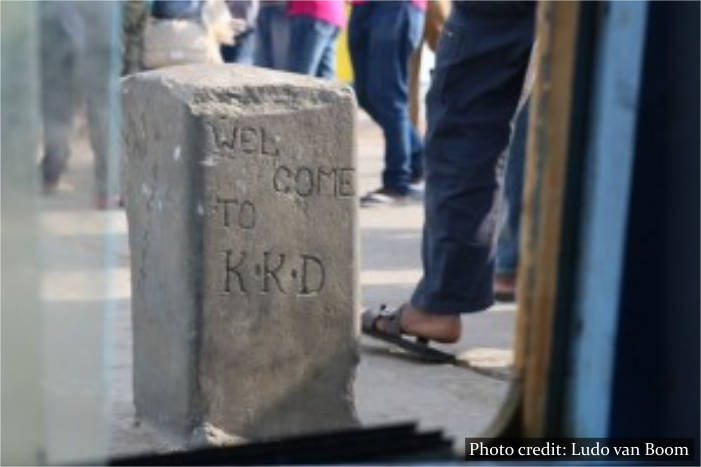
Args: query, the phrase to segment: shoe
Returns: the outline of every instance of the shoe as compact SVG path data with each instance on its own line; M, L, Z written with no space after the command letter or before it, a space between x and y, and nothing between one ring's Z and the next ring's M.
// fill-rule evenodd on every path
M369 192L360 198L360 203L361 207L379 206L386 205L400 205L406 203L410 197L406 194L403 194L392 188L385 187Z
M420 202L423 200L423 190L415 187L409 187L407 193L402 193L392 188L384 187L368 193L359 199L361 207L400 205L405 205L413 201Z

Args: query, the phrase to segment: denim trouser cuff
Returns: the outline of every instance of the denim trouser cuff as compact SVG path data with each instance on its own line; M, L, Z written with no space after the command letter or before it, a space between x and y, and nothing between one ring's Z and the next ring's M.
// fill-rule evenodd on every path
M426 297L418 287L410 301L411 305L429 314L442 315L457 315L465 313L473 313L483 311L492 306L494 303L493 292L478 298L470 300L448 300L437 297Z
M426 184L424 193L425 221L422 248L424 276L416 288L411 303L429 313L451 315L485 310L493 304L495 253L507 151L511 134L511 123L517 108L532 46L536 6L527 3L506 20L496 13L511 9L508 5L497 2L490 6L490 15L483 16L465 13L470 2L455 2L453 13L444 30L436 58L433 81L426 99L429 118L424 153Z

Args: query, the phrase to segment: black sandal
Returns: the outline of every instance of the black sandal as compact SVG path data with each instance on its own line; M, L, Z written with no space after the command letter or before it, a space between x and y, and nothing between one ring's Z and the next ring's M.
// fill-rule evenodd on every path
M429 339L415 335L415 341L402 337L403 332L401 328L401 315L404 309L404 305L394 309L388 309L385 305L381 305L378 310L370 309L366 309L362 314L362 332L370 336L396 345L418 356L423 360L438 363L457 363L455 355L438 350L429 346ZM379 319L384 320L386 324L383 330L378 329L376 325Z

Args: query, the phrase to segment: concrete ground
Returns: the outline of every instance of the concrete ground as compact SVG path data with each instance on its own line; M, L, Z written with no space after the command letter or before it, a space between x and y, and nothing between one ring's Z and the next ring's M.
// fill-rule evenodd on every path
M66 186L58 194L40 199L41 265L45 272L42 282L42 297L46 314L45 386L47 391L47 423L50 461L95 457L105 452L114 455L148 451L164 451L174 448L174 442L149 427L135 422L131 386L131 339L129 255L126 220L123 210L100 212L92 208L92 160L84 129L79 129L75 152L65 178ZM459 343L445 348L458 354L481 371L463 367L422 363L381 342L361 337L362 356L355 384L356 403L359 420L368 425L414 420L426 428L441 428L459 444L462 437L479 435L491 422L506 395L515 318L514 305L498 305L485 312L463 316L465 333ZM423 212L420 204L407 206L360 209L360 222L362 253L361 289L363 305L398 304L408 298L421 273L419 250ZM362 112L358 118L359 193L378 188L382 166L383 139L379 128Z

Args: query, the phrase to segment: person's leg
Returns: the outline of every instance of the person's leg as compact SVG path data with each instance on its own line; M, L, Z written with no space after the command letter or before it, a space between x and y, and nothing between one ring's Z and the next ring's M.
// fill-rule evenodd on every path
M423 147L423 144L415 128L412 123L410 130L411 154L411 180L412 184L420 183L424 177Z
M499 237L496 255L496 266L495 293L498 299L513 297L515 290L515 281L518 262L519 244L519 235L524 164L525 160L528 120L528 106L526 105L520 112L516 120L513 139L509 152L504 186L506 218Z
M78 59L84 42L83 35L83 25L74 4L59 2L47 2L39 4L42 32L40 39L42 112L44 140L44 153L41 163L41 170L44 189L49 192L57 187L70 154L70 141L74 118L79 100L78 71Z
M413 294L409 311L403 314L402 328L408 333L445 340L445 336L457 339L460 333L459 313L483 311L493 303L493 280L499 200L504 173L504 157L510 138L510 126L521 92L534 34L534 4L523 3L515 12L510 4L508 14L500 15L499 5L490 5L486 14L481 8L473 9L471 2L454 3L453 13L444 30L437 57L434 78L427 100L428 126L425 150L426 178L425 213L422 252L424 274ZM436 328L442 322L453 331Z
M81 3L81 11L86 27L86 47L81 57L80 66L82 77L81 84L85 93L87 113L88 133L94 157L95 187L95 205L101 209L117 207L120 201L120 164L117 150L118 138L116 104L118 81L120 70L115 67L118 50L113 41L113 34L109 31L113 27L111 10L107 3Z
M331 38L338 28L328 23L307 16L297 15L289 18L290 28L290 38L288 52L288 61L287 70L293 72L314 76L318 76L318 69L328 43Z
M367 89L367 80L370 72L368 59L369 55L370 16L374 6L371 2L353 6L350 17L348 27L348 46L353 70L354 80L353 84L358 104L373 118L373 113L372 104L368 98Z
M425 35L425 26L423 36L417 48L412 54L410 61L409 83L410 105L410 118L411 126L410 130L411 152L411 180L412 184L420 183L423 179L423 158L422 154L423 148L423 144L418 134L417 129L421 120L420 115L421 106L420 103L420 76L422 51Z
M270 22L271 67L278 70L284 70L288 60L287 56L290 42L290 29L289 18L287 15L285 6L281 4L271 7L270 14L271 15Z
M368 75L366 81L368 101L372 101L373 117L382 127L386 142L385 151L385 167L382 177L384 189L389 190L398 195L404 195L408 192L411 179L411 164L412 140L408 104L408 69L410 56L420 40L423 24L423 13L408 2L382 2L374 5L371 21L368 49Z
M271 37L272 39L271 20L273 7L267 6L262 6L257 17L255 33L256 37L255 43L254 62L256 66L269 68L273 68L272 48Z
M419 127L420 121L420 75L422 59L422 52L424 41L424 36L422 38L416 49L412 54L409 64L409 108L410 120L416 129ZM424 34L425 36L425 27L424 29Z
M316 76L322 78L333 80L337 79L336 78L337 40L340 33L340 28L333 26L333 30L326 40L326 43L323 49L317 68Z
M110 132L110 119L115 117L109 114L115 110L109 107L108 86L101 90L93 90L86 98L87 117L89 138L94 155L94 162L96 206L100 208L115 207L111 206L118 201L119 193L118 186L113 186L109 183L111 171L119 170L115 160L109 162L107 158L114 154L114 150L109 146L116 144Z

